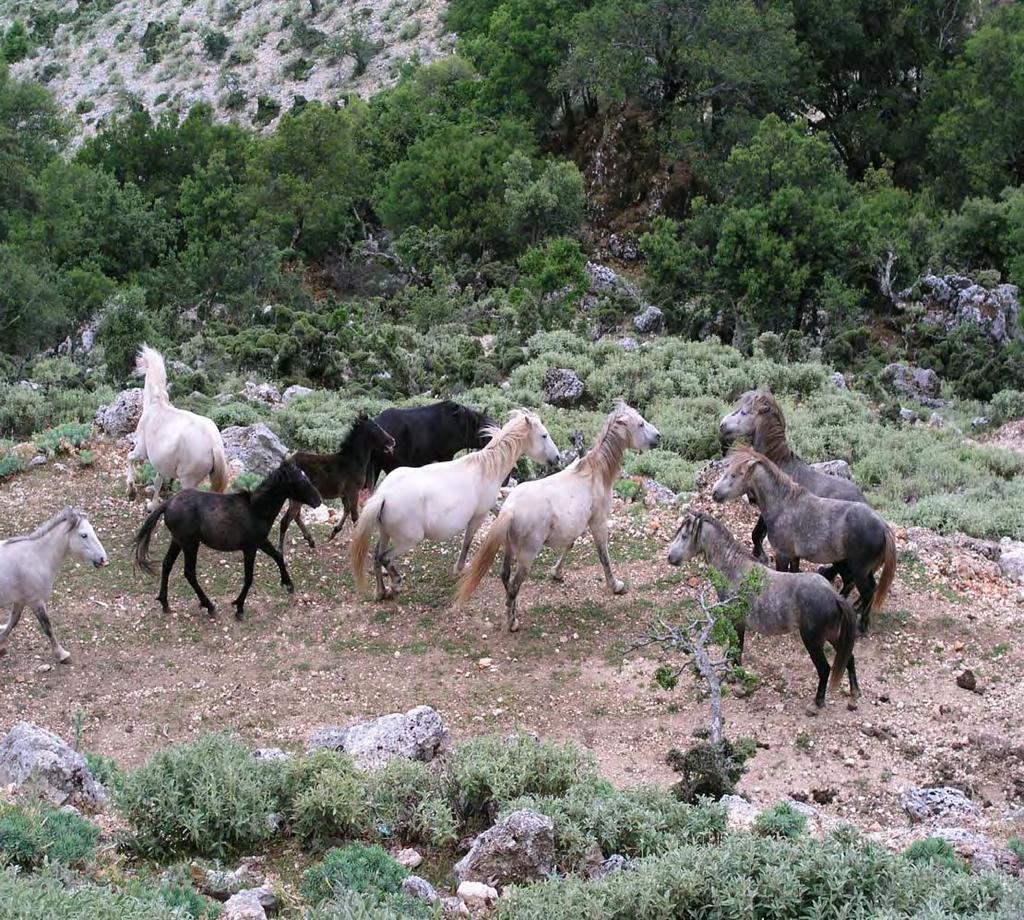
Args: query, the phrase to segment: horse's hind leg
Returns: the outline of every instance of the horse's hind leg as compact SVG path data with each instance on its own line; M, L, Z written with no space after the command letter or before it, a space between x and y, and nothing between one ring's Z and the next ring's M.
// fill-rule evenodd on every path
M825 704L825 697L830 671L830 666L823 650L823 642L821 636L809 629L801 627L800 634L806 649L816 669L818 676L818 685L815 697L815 707L821 709ZM809 708L808 715L814 715L816 710Z
M170 609L168 601L168 587L169 577L172 570L181 551L181 544L172 539L164 559L162 566L160 591L157 598L161 605L164 613L168 613Z
M607 527L603 522L591 528L598 557L603 568L607 586L616 595L625 593L626 585L613 574L608 549L608 534Z
M328 539L330 541L336 538L343 528L347 518L351 519L354 527L358 521L358 505L359 491L358 484L346 485L341 495L342 501L343 511L340 522L334 526Z
M309 547L312 549L316 547L315 540L302 519L300 506L300 509L296 515L295 520Z
M851 703L849 708L855 708L855 702L860 696L860 691L859 684L856 673L854 655L851 653L847 666L847 670L850 687Z
M870 623L870 614L871 606L876 587L876 583L873 573L866 569L854 576L860 597L858 602L859 614L859 631L862 636L867 633Z
M469 520L464 536L460 554L455 564L453 571L454 575L459 575L464 568L468 554L472 544L472 540L474 535L482 523L484 515Z
M195 592L200 604L207 612L210 617L215 616L215 606L205 594L197 579L196 570L196 565L198 553L198 544L193 543L182 546L185 557L184 564L184 571L186 579Z
M374 571L377 584L376 600L379 601L392 598L396 594L393 586L384 586L383 570L389 541L388 535L382 532L374 551ZM389 575L391 570L389 561Z
M764 551L763 545L767 532L767 527L765 522L763 516L759 516L752 532L753 556L764 564L768 564L768 558Z
M560 584L564 580L563 573L563 568L567 557L572 549L573 545L571 543L561 554L558 559L550 574L550 579Z
M290 594L294 593L294 585L287 570L285 561L283 555L275 549L268 539L264 539L262 544L258 548L271 558L278 566L281 578L281 584Z
M282 516L279 530L278 549L283 552L286 532L294 518L300 516L301 510L298 515L296 513L299 503L294 501L290 501Z
M244 615L244 604L248 593L253 582L254 569L256 550L250 547L243 549L244 575L244 580L242 588L238 596L233 603L236 608L235 618L242 621Z
M37 619L41 632L46 636L50 643L52 654L59 663L65 663L69 661L71 657L70 653L64 649L56 638L52 625L46 611L45 604L41 603L33 607L33 611Z
M4 654L6 650L6 646L10 633L18 623L23 612L24 606L20 604L16 604L13 608L6 624L2 631L0 631L0 655Z
M507 625L509 632L516 632L519 628L517 605L518 594L522 584L529 575L530 564L523 560L519 560L515 572L506 588L506 605Z

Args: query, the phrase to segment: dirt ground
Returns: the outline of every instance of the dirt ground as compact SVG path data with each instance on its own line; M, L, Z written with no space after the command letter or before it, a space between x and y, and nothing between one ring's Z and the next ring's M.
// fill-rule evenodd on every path
M24 617L0 660L0 731L28 718L130 768L157 748L214 730L231 730L253 745L301 749L311 730L429 704L440 712L456 738L520 728L554 739L571 739L594 751L606 775L622 785L672 782L663 756L669 748L686 746L707 720L707 708L686 675L672 692L651 681L658 655L620 655L659 613L671 618L691 606L703 581L698 564L674 570L664 560L678 510L616 504L611 554L630 591L620 598L607 594L591 545L578 545L562 586L542 577L554 559L544 556L520 597L521 633L505 633L500 581L489 579L463 610L451 606L455 546L423 546L405 563L406 579L398 601L379 605L355 596L347 566L348 532L311 552L292 527L287 554L297 592L290 598L279 585L275 566L261 556L244 623L235 622L230 602L241 583L241 557L201 552L198 576L220 609L214 621L202 614L179 568L171 579L171 615L160 612L155 583L132 567L127 549L144 507L124 498L122 446L100 444L92 467L52 463L0 485L0 537L27 532L68 502L87 511L112 561L104 571L68 563L52 598L51 617L73 662L56 666L31 617ZM760 748L740 789L758 804L792 795L830 801L822 810L885 837L909 826L898 799L903 787L953 784L965 789L983 809L976 823L1000 837L1024 833L1024 653L1021 648L1024 597L977 548L921 531L897 530L901 566L887 608L855 651L863 696L856 711L847 710L845 691L814 719L804 714L816 686L812 666L797 637L748 637L745 665L761 679L753 694L724 702L729 736L754 736ZM726 518L735 533L748 534L754 517L747 506L708 507ZM977 691L961 690L955 679L967 667L977 675ZM166 536L161 532L153 551L159 560Z

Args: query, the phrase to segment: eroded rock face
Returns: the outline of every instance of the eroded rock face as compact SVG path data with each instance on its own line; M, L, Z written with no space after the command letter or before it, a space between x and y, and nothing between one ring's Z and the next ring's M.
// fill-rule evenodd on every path
M265 476L278 467L288 450L275 433L262 422L254 425L228 427L221 432L225 453L229 462L236 460L241 464L245 472Z
M121 392L111 404L99 408L95 417L95 424L103 433L111 437L123 437L135 431L143 411L143 398L144 392L142 388L132 388Z
M897 306L901 308L919 304L924 310L924 322L951 330L960 325L975 325L983 329L994 344L1004 345L1020 335L1020 302L1018 286L1003 283L987 289L967 276L955 274L942 275L924 275L914 287L900 292L897 298Z
M309 746L310 751L322 748L345 751L361 768L369 770L377 769L398 758L430 762L447 746L448 732L437 712L430 706L419 706L404 714L396 713L346 727L334 727L317 730L311 736Z
M883 372L884 378L888 380L896 391L905 395L924 405L935 406L942 404L940 399L941 385L940 380L933 370L925 368L913 367L902 364L894 363L886 366Z
M658 308L652 305L647 305L642 312L633 317L633 325L641 334L649 334L659 332L664 328L665 319L662 311Z
M313 394L313 390L307 387L299 385L292 385L287 388L282 395L282 404L288 405L295 400Z
M542 385L544 400L548 404L559 407L570 407L580 403L584 393L584 384L575 371L568 368L550 368L545 374Z
M519 810L509 814L495 825L475 838L468 853L452 869L459 883L476 882L502 887L509 884L533 882L545 878L552 872L554 864L554 822L546 816L529 810Z
M827 474L852 481L853 478L851 469L847 461L840 459L824 461L811 464L814 469Z
M265 382L246 381L242 395L247 401L270 405L276 405L282 402L282 395L276 386Z
M32 723L23 721L15 724L4 738L0 740L0 785L11 783L26 792L34 792L47 801L57 806L68 804L93 809L101 807L107 800L106 790L92 775L84 758L57 735Z

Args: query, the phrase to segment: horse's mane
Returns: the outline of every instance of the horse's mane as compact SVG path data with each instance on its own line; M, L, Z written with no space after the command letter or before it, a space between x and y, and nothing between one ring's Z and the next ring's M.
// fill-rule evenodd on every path
M787 474L774 462L768 457L745 444L737 444L730 449L724 472L729 474L744 471L750 466L759 462L763 467L773 478L779 487L786 490L788 495L795 497L802 493L806 490Z
M68 530L76 527L85 515L71 506L67 506L29 534L9 538L4 542L8 544L22 542L35 541L48 534L62 524L66 524Z
M511 418L500 429L496 426L488 426L482 430L481 434L490 437L489 442L480 450L467 456L467 460L481 465L486 475L498 475L511 468L523 451L523 445L529 436L533 421L539 421L538 417L533 413L523 409L512 410Z
M757 391L754 401L757 411L755 415L756 432L760 437L762 454L777 465L795 456L786 439L786 425L783 413L778 403L769 391Z
M157 351L144 343L139 350L137 358L137 365L145 372L145 390L148 397L168 401L166 366L162 355Z
M745 548L732 534L720 520L702 511L690 512L700 523L702 528L708 526L712 529L720 540L721 554L725 557L724 561L726 565L735 566L750 562L753 558Z
M384 434L388 434L375 420L365 413L360 413L353 422L348 432L338 450L338 453L345 453L352 448L357 437L364 432L368 434L372 426L380 429Z
M579 461L578 470L586 475L597 476L605 487L610 487L618 475L624 454L629 445L629 438L626 417L621 407L617 407L609 416L589 451Z
M483 430L487 425L488 419L486 415L468 406L453 401L449 401L452 407L452 411L463 427L466 440L471 440L479 434L484 434Z

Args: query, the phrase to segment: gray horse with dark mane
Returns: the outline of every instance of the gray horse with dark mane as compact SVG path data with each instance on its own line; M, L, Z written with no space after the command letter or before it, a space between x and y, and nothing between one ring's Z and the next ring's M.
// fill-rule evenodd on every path
M754 450L768 458L787 475L808 491L821 497L868 504L864 494L853 481L818 471L792 451L787 441L785 419L781 408L769 389L747 391L742 394L733 410L722 419L719 428L720 437L725 447L739 440L748 441ZM763 515L757 519L752 535L754 556L763 562L767 561L763 548L763 542L767 532ZM790 571L799 571L799 558L789 560ZM836 573L834 569L826 569L820 573L832 580Z
M794 573L773 571L752 558L719 521L705 513L687 512L669 549L668 562L677 566L700 555L725 578L726 585L718 591L720 601L736 595L754 570L760 576L744 620L737 627L740 657L743 651L746 627L764 635L780 635L798 631L818 674L815 707L825 706L826 688L837 690L845 670L849 677L852 709L859 694L853 651L856 639L857 614L849 601L842 597L829 582L817 573ZM831 668L822 649L826 641L835 648L835 659Z
M859 591L860 631L867 632L870 613L880 609L892 584L896 566L896 546L893 531L878 513L865 504L816 496L798 484L769 459L746 446L733 447L726 469L713 488L712 497L717 502L734 500L752 492L765 521L768 536L779 557L779 570L786 571L790 559L803 558L819 563L832 563L843 580L842 596L847 596L855 585ZM881 569L878 584L873 574Z

